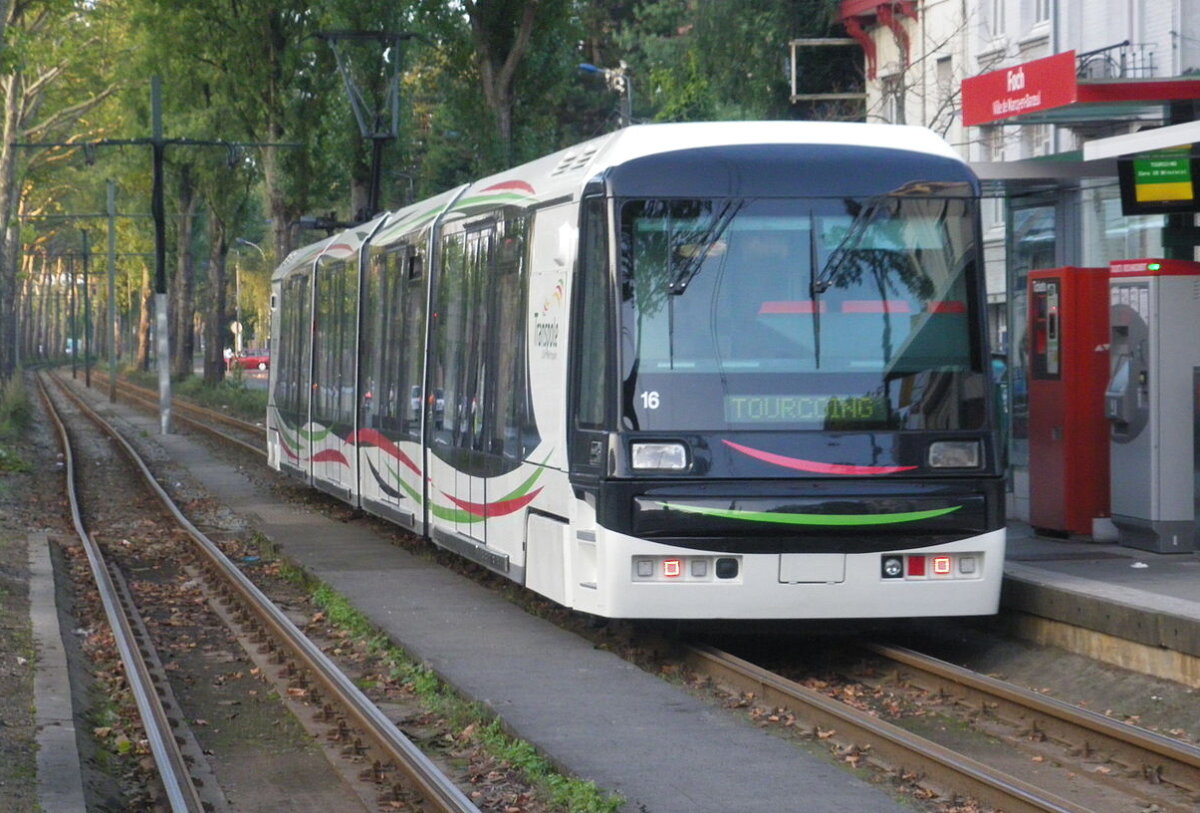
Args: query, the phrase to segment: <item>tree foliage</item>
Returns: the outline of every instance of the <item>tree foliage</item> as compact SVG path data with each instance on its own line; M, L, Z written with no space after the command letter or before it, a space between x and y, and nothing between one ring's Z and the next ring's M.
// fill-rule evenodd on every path
M381 139L382 206L392 208L614 128L620 95L579 65L628 66L636 121L801 117L812 112L790 105L786 63L790 38L834 35L835 0L465 0L87 0L0 0L0 81L4 90L4 140L0 150L0 379L15 369L18 323L38 316L30 298L46 294L28 279L51 279L46 269L80 242L78 215L103 213L108 180L118 189L117 306L121 316L122 353L146 362L148 330L146 284L153 272L154 231L150 217L150 77L163 80L169 268L172 283L177 375L189 373L194 324L203 323L207 374L219 375L219 346L228 343L232 307L230 251L241 272L243 320L265 328L266 284L270 266L298 243L316 238L301 223L314 215L343 222L362 209L371 180L373 140L360 133L327 32L369 32L341 62L373 113L385 109L389 71L402 67L400 125L396 138ZM836 87L849 71L812 59L805 74ZM11 148L13 142L74 143L72 147ZM403 47L383 49L384 34L403 34ZM94 246L106 225L89 224ZM255 242L263 254L237 241Z

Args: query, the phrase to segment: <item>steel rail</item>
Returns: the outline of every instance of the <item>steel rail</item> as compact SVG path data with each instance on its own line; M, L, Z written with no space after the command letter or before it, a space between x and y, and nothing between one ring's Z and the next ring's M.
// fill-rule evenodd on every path
M686 655L689 666L697 672L744 691L756 692L765 705L787 708L811 725L837 731L833 738L842 745L863 747L865 756L883 767L903 772L916 772L924 777L922 784L933 786L945 795L969 794L981 803L1011 813L1092 813L1089 809L1040 789L1020 779L865 713L741 659L708 646L695 645L688 648Z
M400 770L429 802L445 813L480 813L478 809L462 791L380 711L328 657L292 623L290 619L186 517L158 482L141 457L126 439L85 403L80 402L80 408L102 425L128 458L140 471L165 508L193 540L213 571L219 574L261 624L289 649L322 688L346 710L352 720Z
M203 813L205 807L194 784L185 759L173 733L173 728L155 689L153 678L139 648L130 619L121 606L121 600L100 547L90 535L82 519L75 482L74 457L68 433L57 408L46 389L43 379L39 375L38 385L41 398L56 430L64 459L66 490L75 531L82 543L121 659L125 667L126 677L144 727L150 749L172 811L176 813Z
M869 643L866 648L880 656L914 670L916 675L906 673L905 678L930 691L959 695L996 716L1003 714L1067 745L1076 746L1085 743L1087 748L1105 750L1108 758L1157 781L1167 782L1191 794L1200 793L1200 748L1142 728L1119 722L1096 712L966 669L903 647Z
M260 456L266 456L266 447L256 445L217 429L210 424L218 423L248 434L265 433L262 427L188 402L177 398L172 398L173 417L199 429L222 439ZM117 388L128 401L154 412L159 410L158 394L125 381L118 380ZM96 373L96 377L104 377L104 373Z

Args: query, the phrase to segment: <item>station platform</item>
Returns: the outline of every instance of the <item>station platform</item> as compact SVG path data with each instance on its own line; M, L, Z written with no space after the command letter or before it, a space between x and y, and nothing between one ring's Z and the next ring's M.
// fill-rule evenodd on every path
M1195 688L1200 688L1200 553L1160 554L1120 545L1041 535L1024 523L1010 521L1002 598L1003 620L1022 637Z
M92 398L97 409L133 426L142 439L159 446L214 498L278 545L284 555L345 596L398 644L464 695L499 714L513 734L528 741L562 769L627 799L624 810L651 813L753 813L911 810L904 800L717 708L542 618L534 617L490 589L393 545L366 522L339 522L297 504L278 502L261 475L213 456L207 445L183 434L159 435L157 419ZM1200 558L1195 554L1160 555L1112 545L1039 536L1030 528L1015 522L1010 529L1002 616L1020 635L1194 686L1200 685Z

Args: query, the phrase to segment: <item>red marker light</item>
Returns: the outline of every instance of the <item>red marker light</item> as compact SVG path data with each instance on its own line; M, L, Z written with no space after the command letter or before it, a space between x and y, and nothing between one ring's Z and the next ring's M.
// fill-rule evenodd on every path
M670 578L679 577L682 572L682 561L679 559L665 559L663 562L663 576Z
M924 556L906 556L907 568L907 575L910 577L924 577L926 574L926 560Z
M952 557L943 555L944 556L936 556L932 557L932 567L934 575L948 575L952 573L952 567L953 561Z

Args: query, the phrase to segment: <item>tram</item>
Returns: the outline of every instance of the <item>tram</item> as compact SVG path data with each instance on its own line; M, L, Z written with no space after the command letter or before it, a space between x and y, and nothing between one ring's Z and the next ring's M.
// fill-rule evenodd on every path
M270 388L267 427L270 464L373 514L384 517L569 608L603 617L659 619L809 619L984 615L997 612L1005 546L1003 467L987 343L978 180L943 140L923 128L855 123L758 122L635 125L383 215L291 253L273 274Z

